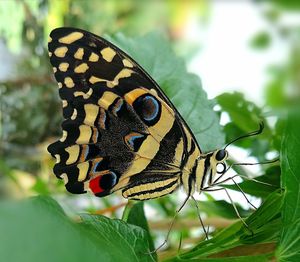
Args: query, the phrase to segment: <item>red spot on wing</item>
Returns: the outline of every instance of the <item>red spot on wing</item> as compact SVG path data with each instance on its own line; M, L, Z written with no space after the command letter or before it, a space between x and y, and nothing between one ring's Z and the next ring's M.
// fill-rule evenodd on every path
M89 186L93 193L95 194L100 193L104 191L104 189L100 187L100 181L102 177L103 176L99 176L89 181Z

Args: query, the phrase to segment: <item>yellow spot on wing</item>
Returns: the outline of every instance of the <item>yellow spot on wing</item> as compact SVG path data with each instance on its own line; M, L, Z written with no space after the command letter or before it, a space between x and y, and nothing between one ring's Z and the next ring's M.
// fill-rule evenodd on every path
M83 33L79 32L73 32L69 34L68 35L63 37L58 40L58 42L66 44L70 44L82 38L83 37Z
M97 62L99 60L99 56L97 54L93 53L92 52L89 58L89 61L92 62Z
M66 72L69 66L69 64L65 62L61 63L59 65L59 70L63 72Z
M86 99L90 98L91 94L92 96L93 90L94 89L90 88L87 93L80 91L78 91L74 92L74 96L76 97L81 96L85 99Z
M125 94L125 97L124 97L127 103L129 103L131 106L135 100L142 95L148 93L147 91L141 88L137 88Z
M56 162L56 163L60 163L61 159L60 160L60 155L59 154L55 154Z
M75 145L65 148L65 150L69 155L68 160L67 158L66 164L68 165L72 164L76 162L79 156L80 149L79 145Z
M68 50L68 48L64 46L60 47L59 47L55 49L54 54L58 57L64 57L66 53Z
M60 140L62 142L64 142L66 140L67 136L67 131L63 130L63 134Z
M114 79L113 81L115 84L116 86L118 83L121 78L125 78L130 77L133 72L132 70L125 68L126 69L122 69L117 75Z
M64 80L64 82L66 86L66 87L71 88L73 88L75 85L71 77L66 77Z
M85 116L84 123L91 126L94 126L94 123L97 117L99 110L99 106L92 104L85 104L84 107L85 112Z
M99 82L105 82L108 80L103 79L93 76L91 76L89 80L90 83L93 84Z
M102 48L101 52L100 52L104 60L108 61L106 62L111 62L116 54L116 52L112 49L109 47L107 47L103 49Z
M83 58L84 52L83 48L77 48L79 49L75 52L74 57L75 58L81 60Z
M119 80L122 78L130 77L133 72L132 70L128 69L124 68L126 69L122 69L115 77L114 80L111 81L106 79L99 78L95 76L91 76L89 80L90 83L93 84L99 82L106 82L107 87L112 88L119 84Z
M79 65L74 69L75 74L76 73L85 73L88 69L89 68L87 64L85 63L83 63Z
M73 113L71 117L71 120L75 120L77 116L77 111L76 107L73 111Z
M62 83L60 82L58 82L58 87L61 88L62 88Z
M133 64L127 59L123 59L122 61L124 66L126 67L133 68Z
M114 102L117 97L119 97L119 96L112 92L106 91L105 91L102 96L98 101L98 105L106 110L107 110L110 105Z
M67 100L62 100L62 104L63 108L67 107L68 105L68 104Z
M79 170L79 172L78 181L81 182L86 178L89 167L89 162L82 162L84 163L79 163L77 166L77 167Z
M68 182L68 177L66 173L64 173L59 176L64 180L64 184L67 184Z
M53 67L53 72L56 73L57 72L57 68L55 67Z
M88 144L90 140L92 134L92 130L90 126L84 125L83 125L79 126L80 133L79 136L76 141L77 144Z

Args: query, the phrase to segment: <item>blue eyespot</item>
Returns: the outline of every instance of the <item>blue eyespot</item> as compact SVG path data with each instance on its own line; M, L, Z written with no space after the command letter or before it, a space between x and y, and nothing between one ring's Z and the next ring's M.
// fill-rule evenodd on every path
M160 116L161 106L159 102L154 96L148 94L146 95L141 96L133 103L134 108L138 114L143 120L147 122L147 124L153 125L158 121Z
M159 106L158 102L154 97L150 96L146 96L143 100L143 111L144 119L147 121L151 121L157 117L159 110Z
M124 139L125 143L129 146L130 149L136 152L138 151L143 141L146 139L147 135L135 132L132 132L125 136Z
M135 140L139 138L143 138L145 136L143 135L133 135L135 136L131 136L128 140L128 142L132 148L134 148Z

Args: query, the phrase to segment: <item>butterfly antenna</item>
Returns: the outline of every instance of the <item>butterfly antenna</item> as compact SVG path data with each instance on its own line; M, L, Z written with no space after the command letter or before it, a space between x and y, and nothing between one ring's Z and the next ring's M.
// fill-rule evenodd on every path
M238 163L233 163L230 167L234 166L238 166L241 165L239 166L246 165L253 165L268 164L275 163L279 161L279 158L274 158L276 159L266 161L251 163L242 163L244 162Z
M261 122L259 124L259 129L255 131L249 133L241 136L233 140L226 145L224 149L225 149L230 145L235 142L241 139L249 137L254 136L261 134L264 128L264 124L265 123Z

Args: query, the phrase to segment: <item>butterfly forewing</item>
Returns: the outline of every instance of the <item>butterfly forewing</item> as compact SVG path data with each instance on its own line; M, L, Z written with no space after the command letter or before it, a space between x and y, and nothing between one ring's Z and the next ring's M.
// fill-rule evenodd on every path
M59 93L62 100L64 121L62 125L63 133L62 138L49 146L48 150L57 160L54 170L56 176L65 180L66 188L73 193L83 193L90 189L97 196L104 196L122 188L124 197L135 199L149 199L172 193L186 178L182 176L185 165L193 165L196 157L200 154L200 150L188 128L174 107L151 77L131 58L115 46L100 37L79 29L67 28L58 28L51 32L48 46L50 59L59 88Z

